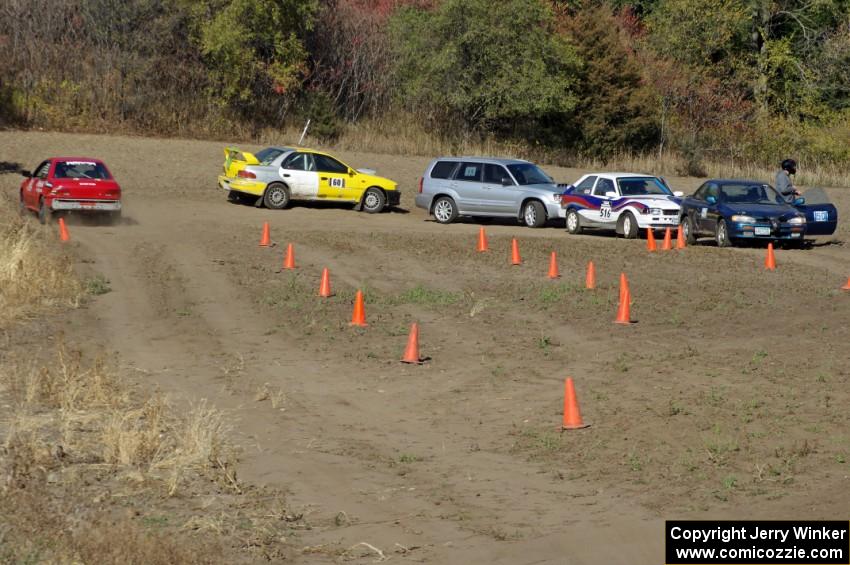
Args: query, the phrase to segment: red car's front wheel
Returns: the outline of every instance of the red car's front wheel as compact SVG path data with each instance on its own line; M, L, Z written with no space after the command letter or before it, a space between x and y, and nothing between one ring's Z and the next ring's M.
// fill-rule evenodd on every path
M45 224L49 222L51 213L43 197L40 202L38 213L38 218L40 223Z

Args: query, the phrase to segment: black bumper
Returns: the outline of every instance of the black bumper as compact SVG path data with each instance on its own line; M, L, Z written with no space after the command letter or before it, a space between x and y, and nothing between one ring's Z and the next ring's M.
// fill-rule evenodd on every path
M401 197L400 191L396 190L386 191L385 192L387 199L387 206L399 206Z

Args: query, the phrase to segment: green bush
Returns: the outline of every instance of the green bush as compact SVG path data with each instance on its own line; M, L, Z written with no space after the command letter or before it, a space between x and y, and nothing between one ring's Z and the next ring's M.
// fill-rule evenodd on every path
M323 143L332 143L336 141L344 131L344 125L336 113L331 100L325 93L316 93L311 96L308 116L312 122L308 133Z
M500 130L509 133L516 128L529 130L529 122L542 121L571 112L576 104L575 89L579 59L567 40L555 32L553 15L540 0L447 0L431 11L412 8L399 9L390 20L391 35L396 58L399 103L421 109L421 114L435 116L444 125L456 124L463 133Z

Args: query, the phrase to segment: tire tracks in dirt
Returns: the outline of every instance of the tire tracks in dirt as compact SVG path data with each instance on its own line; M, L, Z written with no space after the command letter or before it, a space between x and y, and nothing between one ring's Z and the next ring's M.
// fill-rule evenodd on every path
M497 562L562 562L564 549L578 562L598 562L599 552L579 543L592 532L657 531L642 511L623 509L623 523L574 514L576 503L583 506L583 513L600 516L623 503L605 494L586 495L578 485L555 482L524 461L495 452L469 449L476 437L486 437L486 423L467 427L466 433L455 432L458 414L437 411L417 415L415 397L405 385L394 394L389 374L368 375L329 359L317 360L280 340L286 334L267 335L271 323L253 309L198 243L181 225L193 225L166 204L145 203L137 207L136 225L75 230L84 250L112 283L114 291L98 299L95 307L101 335L121 356L163 388L194 398L204 396L236 416L235 426L246 445L259 446L245 452L239 474L246 480L276 483L292 491L290 503L306 507L320 527L301 536L305 543L339 549L364 540L386 549L396 544L426 548L409 554L442 562L461 560ZM437 445L454 454L446 463L441 456L428 456L403 475L385 461L398 449L422 450ZM280 387L295 400L283 413L255 403L252 394L266 381ZM245 359L230 391L220 382L228 359ZM374 395L387 394L380 417L366 424L363 415L375 415ZM341 509L353 518L351 526L339 528L329 525ZM515 488L524 491L522 508L504 508L516 500ZM647 555L658 548L641 535ZM527 524L516 540L510 526ZM511 407L505 402L492 416L504 415ZM418 374L426 395L428 378ZM634 552L628 560L621 551L620 562L634 562ZM540 554L540 539L550 549ZM376 393L374 386L385 386L387 392Z

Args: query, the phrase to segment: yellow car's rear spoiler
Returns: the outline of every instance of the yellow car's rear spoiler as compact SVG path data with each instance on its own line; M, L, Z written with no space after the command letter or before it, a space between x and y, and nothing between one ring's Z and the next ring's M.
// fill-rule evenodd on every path
M224 150L225 159L224 166L224 175L231 178L236 177L238 172L248 165L256 165L260 163L256 156L251 153L232 147L226 147Z

